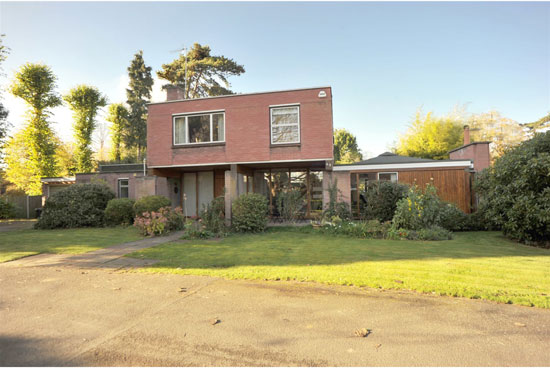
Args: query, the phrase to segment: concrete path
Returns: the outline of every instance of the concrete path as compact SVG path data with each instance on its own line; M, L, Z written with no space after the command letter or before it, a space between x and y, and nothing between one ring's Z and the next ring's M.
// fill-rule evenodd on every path
M341 366L550 366L550 310L499 304L483 301L371 289L292 282L231 281L207 277L138 273L96 267L84 269L60 266L17 267L0 263L0 365L9 366ZM368 337L355 337L355 330L364 328L372 330Z
M147 238L132 242L125 243L86 253L74 255L60 254L41 254L27 257L4 263L5 267L62 267L85 268L95 268L114 269L140 267L150 265L156 262L155 260L137 259L124 257L124 255L146 248L173 241L182 237L185 232L181 231L170 234L166 236Z
M4 232L18 230L28 229L32 229L37 220L32 219L28 219L30 220L4 220L0 221L0 232Z

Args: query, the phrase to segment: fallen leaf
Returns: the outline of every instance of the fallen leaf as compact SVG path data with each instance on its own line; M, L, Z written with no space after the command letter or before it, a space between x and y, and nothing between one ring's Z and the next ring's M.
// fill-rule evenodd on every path
M520 327L526 327L526 324L518 322L515 322L514 325Z
M375 346L376 350L377 349L381 347L382 345L383 344L378 344L376 345Z
M181 287L179 291L180 292L187 292L187 288L183 287Z
M403 284L403 281L401 280L394 280L396 283Z
M222 321L217 318L213 318L215 319L211 320L211 325L215 325L221 322Z
M112 288L112 290L118 291L122 289L120 287L118 288Z
M361 328L363 329L359 329L355 330L355 336L360 337L367 337L371 332L371 330L366 328Z

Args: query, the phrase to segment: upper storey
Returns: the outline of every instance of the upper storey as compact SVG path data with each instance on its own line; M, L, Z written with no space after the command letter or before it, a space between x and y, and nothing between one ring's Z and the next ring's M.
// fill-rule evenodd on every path
M333 160L332 96L330 87L323 87L272 92L233 95L148 104L147 139L147 155L149 167L172 167L226 164L233 163L255 163L285 161Z

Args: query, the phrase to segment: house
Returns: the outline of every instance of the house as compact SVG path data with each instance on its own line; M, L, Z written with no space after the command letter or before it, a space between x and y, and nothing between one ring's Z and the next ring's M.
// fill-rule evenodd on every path
M308 88L282 91L229 95L185 100L181 98L181 91L176 87L167 88L167 101L148 104L148 119L147 162L150 176L155 178L155 193L170 197L174 206L182 206L187 217L198 215L202 207L218 196L224 195L226 206L226 217L231 218L231 203L241 194L250 192L261 193L269 202L271 215L278 215L277 199L284 188L298 188L304 195L306 204L302 211L305 218L321 211L327 199L323 189L332 178L333 150L332 92L331 87Z
M360 194L369 181L386 181L399 182L411 185L415 184L422 188L429 183L434 185L440 198L445 201L454 203L466 213L470 213L475 207L475 199L472 188L474 174L488 167L490 163L489 142L470 142L469 128L465 125L464 134L464 145L449 152L450 160L434 160L403 156L388 152L383 153L377 157L347 165L337 165L332 169L336 172L344 172L350 175L349 183L339 189L345 191L345 198L350 205L354 214L360 215L363 204L363 200Z

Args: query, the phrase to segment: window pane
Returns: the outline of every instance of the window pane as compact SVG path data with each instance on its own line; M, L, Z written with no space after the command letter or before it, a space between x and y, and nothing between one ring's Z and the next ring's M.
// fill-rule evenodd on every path
M298 124L298 107L285 107L281 108L272 108L272 126L283 124Z
M188 121L189 137L189 143L210 142L210 115L203 115L199 116L191 116L187 117Z
M382 181L386 181L397 182L397 173L379 173L379 180Z
M214 114L212 115L213 119L213 141L224 141L224 114Z
M290 143L299 142L298 125L292 126L282 126L272 127L272 143Z
M119 187L119 197L122 198L128 198L129 196L129 186L128 181L127 179L123 179L118 181Z
M179 118L175 118L174 129L174 143L177 144L181 144L186 143L185 122L185 117L177 117Z
M310 171L310 180L309 178L310 183L311 203L311 212L320 214L322 210L323 194L322 182L323 178L323 171Z

